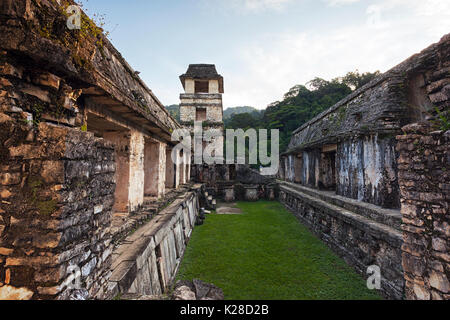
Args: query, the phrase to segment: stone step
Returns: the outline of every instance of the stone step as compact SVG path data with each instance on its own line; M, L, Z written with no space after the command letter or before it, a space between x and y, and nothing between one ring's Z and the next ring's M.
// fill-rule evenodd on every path
M302 192L285 185L280 186L281 191L287 192L294 196L311 205L312 205L320 210L325 210L327 213L352 225L375 235L386 239L390 243L397 243L398 247L400 247L403 240L403 236L401 230L373 220L365 216L348 210L330 203L318 198ZM287 207L294 212L296 208L291 208L289 204L285 203Z
M280 181L280 185L284 185L292 189L297 190L310 196L315 197L329 203L365 217L374 221L381 223L401 231L402 217L400 210L386 209L367 203L337 195L334 192L317 190L303 186L298 184Z

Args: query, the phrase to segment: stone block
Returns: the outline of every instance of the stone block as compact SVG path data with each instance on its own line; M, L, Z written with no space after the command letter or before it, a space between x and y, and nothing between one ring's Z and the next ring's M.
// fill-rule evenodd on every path
M14 252L14 249L8 248L1 248L0 246L0 255L7 256L8 256Z
M21 174L19 173L0 173L0 185L8 186L9 185L16 185L20 183L21 181Z
M12 84L9 80L4 78L0 78L0 87L7 87L12 86Z
M423 286L418 284L414 284L413 289L415 296L418 300L430 300L431 297L430 292L430 291Z
M60 83L61 79L55 75L50 73L42 73L34 78L33 81L36 84L49 87L58 90L60 86Z
M433 238L432 241L432 246L434 250L442 252L448 252L448 248L445 240L444 240L440 238Z
M22 78L23 72L21 69L14 66L6 62L4 62L0 64L0 74L6 75L18 78Z
M64 184L65 181L64 176L64 165L63 161L45 161L42 163L41 176L45 182L45 183L52 184Z
M443 293L449 293L450 291L450 284L446 274L438 272L434 270L431 273L429 280L430 286L438 290Z
M35 97L42 101L47 103L51 103L51 98L50 100L49 92L42 89L38 87L32 86L31 85L21 89L22 92L24 93Z
M32 236L32 243L34 247L44 249L53 249L58 247L60 243L62 233L56 233L48 232L44 234L40 232L35 232Z
M225 202L234 202L235 200L235 194L234 187L230 187L232 188L225 188L224 191L224 198Z
M5 285L1 287L0 288L0 300L30 300L33 296L34 294L30 289L22 287L23 288L17 288L9 285Z
M259 199L258 195L258 191L257 186L245 186L245 200L248 201L258 201Z

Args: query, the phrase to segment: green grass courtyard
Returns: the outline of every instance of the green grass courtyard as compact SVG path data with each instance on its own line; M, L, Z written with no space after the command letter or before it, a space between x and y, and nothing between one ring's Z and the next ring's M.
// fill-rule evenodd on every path
M348 300L382 299L377 293L368 289L364 280L357 273L315 236L278 202L261 201L256 203L239 202L238 206L244 213L237 215L222 215L214 214L208 215L204 225L195 228L184 257L177 279L191 280L195 278L214 284L224 290L226 300Z

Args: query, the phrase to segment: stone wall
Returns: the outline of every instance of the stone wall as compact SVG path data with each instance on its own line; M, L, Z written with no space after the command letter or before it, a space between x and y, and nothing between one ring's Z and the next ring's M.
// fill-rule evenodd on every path
M213 123L222 123L223 117L222 94L191 94L185 93L180 95L180 118L181 122L189 125L196 121L196 112L198 108L202 109L206 109L206 121Z
M155 183L160 193L165 192L165 148L175 144L171 140L171 133L180 126L91 20L83 12L83 28L77 31L67 30L65 8L74 1L24 1L2 0L0 4L0 244L0 299L68 299L75 289L80 289L85 297L104 297L110 272L112 250L111 219L136 214L144 204L144 186L149 177L146 173L144 160L145 140L151 140L159 144L160 154L155 164L162 179ZM173 176L180 177L180 173L172 171ZM173 181L178 186L181 181Z
M396 161L398 156L395 147L395 137L391 135L374 134L370 136L350 138L339 143L336 156L337 160L336 170L337 174L336 189L337 194L362 201L378 205L387 208L399 208L400 204L400 200L397 176L397 165Z
M402 235L400 231L400 213L393 210L382 209L372 205L366 204L342 197L304 187L291 183L281 183L279 200L303 223L359 273L364 277L368 278L367 267L374 265L380 267L381 275L381 294L390 299L402 299L404 283L401 261L401 255Z
M103 140L96 138L91 134L68 128L45 123L40 123L36 129L22 121L22 113L14 109L14 113L0 113L1 145L10 149L1 153L0 192L1 196L0 213L0 299L67 299L73 288L67 286L74 272L80 272L80 285L92 295L101 296L108 277L112 251L111 236L108 231L114 200L115 183L114 174L114 147Z
M405 135L398 136L399 166L399 180L402 199L403 229L403 267L405 272L406 286L406 298L417 300L450 300L450 217L449 213L450 193L450 131L444 132L422 125L413 124L404 128Z
M432 45L373 80L299 128L294 132L287 152L283 155L284 163L282 176L285 180L322 189L328 189L335 185L335 189L338 194L388 208L400 208L400 197L398 189L396 141L395 136L401 133L401 128L409 123L437 118L441 114L448 115L450 83L450 35L446 35L437 43ZM330 181L332 168L324 161L331 150L327 147L337 145L335 158L336 182ZM302 156L302 174L299 178L296 173L296 158ZM323 171L328 167L328 173Z
M150 222L125 239L124 243L115 250L113 254L112 275L110 279L108 296L112 298L120 294L160 295L168 290L174 279L199 213L199 199L202 193L202 185L194 185L191 190L178 198L173 203L163 210Z

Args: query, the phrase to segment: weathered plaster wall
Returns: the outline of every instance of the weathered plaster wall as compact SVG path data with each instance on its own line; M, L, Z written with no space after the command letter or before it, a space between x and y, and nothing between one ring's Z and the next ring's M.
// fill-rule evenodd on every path
M172 149L167 148L166 151L166 166L165 183L165 187L168 188L174 188L175 186L175 165L172 159Z
M214 94L218 94L219 92L219 81L217 80L209 80L209 93Z
M303 159L301 155L298 155L294 156L294 164L293 169L294 167L294 182L299 183L303 182L302 181L301 178L302 176L303 164Z
M319 188L329 188L333 177L330 169L327 174L323 169L327 167L326 159L318 154L325 145L337 145L336 164L337 179L336 184L337 193L342 195L388 208L398 208L400 204L396 164L395 137L405 124L420 120L438 118L436 108L448 116L449 102L447 96L450 86L449 62L450 58L450 35L445 35L439 43L434 44L400 64L353 93L294 132L287 153L283 156L288 159L290 155L303 154L303 175L301 179L302 184ZM286 163L284 175L287 181L293 181L292 163Z
M181 122L191 122L193 123L196 119L196 108L193 106L180 106L180 118Z
M426 126L413 124L404 128L405 134L398 136L399 166L399 180L402 199L403 228L403 267L405 272L406 286L406 298L416 300L450 300L450 221L449 207L450 199L450 131L444 132ZM446 97L450 97L449 91Z
M158 142L147 140L145 148L145 195L150 196L160 197L164 196L165 192L166 174L166 145Z
M287 181L294 182L295 178L295 173L294 162L295 156L293 155L288 155L290 156L286 157L285 161L286 175L285 173L286 179Z
M145 178L144 165L144 154L145 142L144 135L140 132L132 129L130 140L129 168L130 173L129 174L128 197L129 207L129 211L132 212L136 211L143 203L144 199L144 182Z
M338 145L337 156L337 194L362 201L375 204L387 208L399 208L400 204L397 176L397 166L396 164L397 154L395 150L395 138L391 136L384 137L380 135L372 135L374 136L357 137L344 141Z
M186 79L185 84L185 92L189 94L194 94L195 92L195 81L192 79Z
M319 169L320 153L316 150L308 150L302 152L302 156L303 162L302 168L301 183L308 186L315 187L319 187L319 173L320 173Z
M129 206L128 197L129 199L130 171L130 136L128 132L111 132L104 134L104 139L110 142L114 145L115 153L115 162L116 167L115 174L116 187L115 196L114 211L123 213L128 212Z
M223 120L223 109L222 105L218 106L211 106L207 108L207 121L214 122L222 122Z

